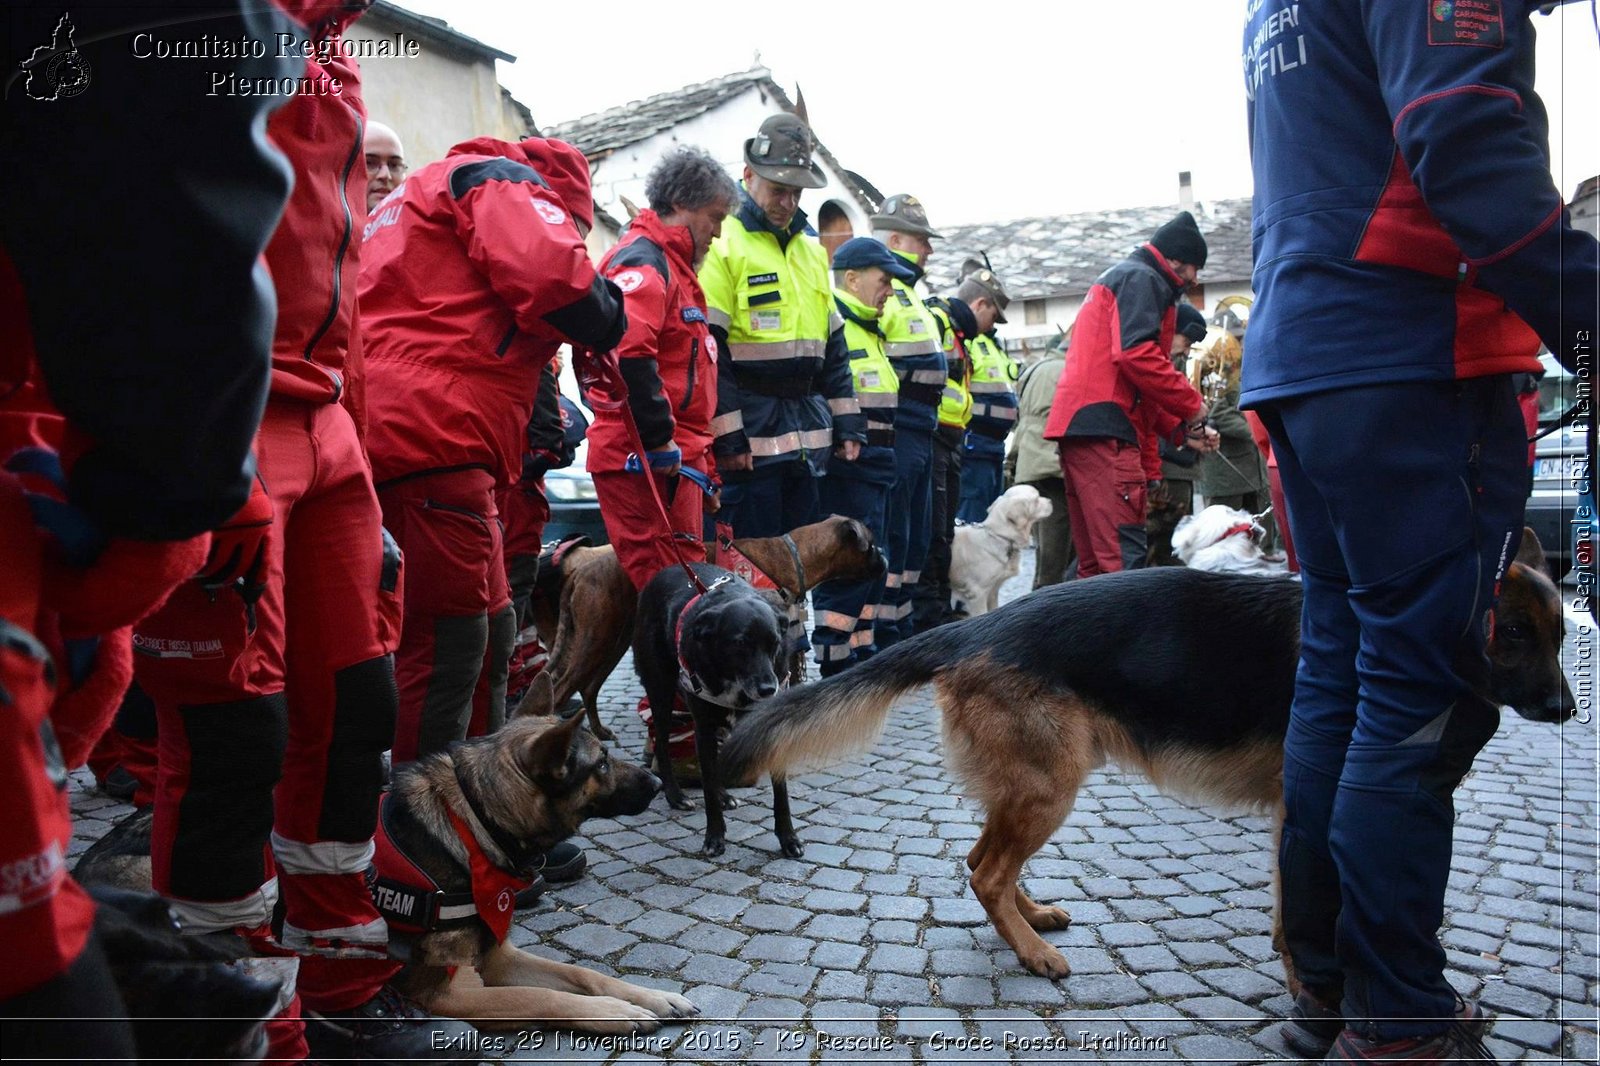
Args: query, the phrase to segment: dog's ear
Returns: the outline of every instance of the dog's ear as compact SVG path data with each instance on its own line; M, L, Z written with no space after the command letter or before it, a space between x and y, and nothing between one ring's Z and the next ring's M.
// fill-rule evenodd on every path
M531 780L550 778L560 779L566 775L569 751L583 715L576 713L565 718L555 716L555 723L528 740L519 756L519 761L525 775Z
M871 532L863 523L855 519L848 519L843 532L855 550L863 553L871 551L874 547Z
M548 670L542 670L533 680L528 690L510 717L514 719L527 716L547 716L555 714L553 684Z
M1546 557L1541 544L1533 529L1525 527L1523 531L1519 548L1514 561L1529 566L1542 572L1546 571Z

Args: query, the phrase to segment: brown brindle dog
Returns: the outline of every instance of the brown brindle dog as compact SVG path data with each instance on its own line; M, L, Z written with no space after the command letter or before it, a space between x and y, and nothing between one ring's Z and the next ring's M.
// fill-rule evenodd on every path
M541 574L532 607L534 622L550 656L546 671L552 680L556 708L563 707L573 694L581 695L592 731L603 740L614 736L599 720L597 694L633 641L638 595L610 546L570 548L550 564L541 559ZM827 579L862 577L881 572L886 565L869 529L858 520L836 516L796 529L784 537L738 539L732 545L774 581L792 603L800 601L811 587Z
M720 750L720 771L727 786L752 783L763 772L781 778L871 746L898 697L931 682L936 688L947 760L988 816L968 859L972 888L998 931L1030 972L1054 979L1068 975L1067 960L1038 933L1067 927L1067 911L1032 901L1018 883L1024 864L1062 825L1089 773L1108 762L1144 775L1162 791L1201 802L1282 816L1282 761L1299 652L1300 584L1284 579L1164 567L1105 575L1042 589L986 615L929 631L892 647L842 675L780 693L746 712ZM1546 574L1542 549L1530 529L1504 580L1488 652L1490 668L1481 696L1534 721L1561 722L1575 714L1575 702L1559 662L1565 626L1560 597Z

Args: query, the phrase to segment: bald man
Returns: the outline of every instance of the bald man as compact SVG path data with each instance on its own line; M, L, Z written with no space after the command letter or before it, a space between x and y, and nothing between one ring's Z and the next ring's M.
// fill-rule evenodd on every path
M369 214L402 181L407 170L402 144L397 133L387 125L374 121L369 121L366 128L364 146L367 177L367 207Z

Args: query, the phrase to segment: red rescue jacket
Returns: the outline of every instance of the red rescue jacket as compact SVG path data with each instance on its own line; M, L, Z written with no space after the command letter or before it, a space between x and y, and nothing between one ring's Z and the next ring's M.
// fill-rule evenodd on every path
M644 210L632 222L618 244L603 258L600 271L624 293L629 328L617 349L620 368L629 389L629 404L646 450L655 451L676 443L685 462L697 467L710 448L717 401L717 344L708 327L703 293L692 264L693 238L687 227L666 225L653 210ZM632 448L619 411L597 409L588 433L587 467L591 471L621 471Z
M271 397L322 403L343 400L359 427L363 425L358 354L353 355L359 239L365 216L366 173L364 163L365 112L357 62L329 46L323 65L307 59L306 76L316 81L317 91L299 92L269 119L268 134L294 165L294 183L291 198L264 254L276 286L278 313L273 346ZM367 8L371 0L279 0L279 5L308 28L311 40L319 44L334 42Z
M1067 357L1043 434L1046 439L1060 440L1066 437L1108 437L1139 445L1143 435L1160 430L1164 435L1199 412L1203 401L1195 388L1173 365L1170 353L1176 321L1176 299L1183 285L1153 246L1147 244L1099 277L1089 292L1075 322ZM1156 411L1137 411L1148 404Z
M378 206L366 227L360 278L362 329L368 375L369 450L377 483L433 472L472 468L489 469L501 489L520 477L525 437L543 368L565 340L603 351L615 346L626 324L618 292L597 275L573 218L576 190L564 201L542 175L541 168L568 171L576 148L537 137L517 143L481 138L455 146L446 158L415 171ZM581 200L593 210L584 166Z

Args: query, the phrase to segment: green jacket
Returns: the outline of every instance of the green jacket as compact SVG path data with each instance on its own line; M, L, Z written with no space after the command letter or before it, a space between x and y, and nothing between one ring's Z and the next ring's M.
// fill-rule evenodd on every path
M1199 490L1208 499L1262 491L1267 488L1268 481L1264 459L1254 441L1249 424L1238 408L1239 392L1237 387L1228 390L1209 416L1221 436L1219 452L1201 456Z
M1014 484L1062 477L1056 442L1043 439L1043 430L1051 408L1057 384L1065 363L1065 354L1056 354L1047 357L1022 372L1018 382L1018 418L1011 445L1015 465Z

